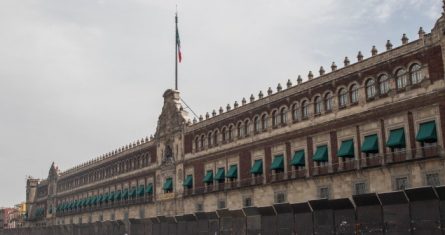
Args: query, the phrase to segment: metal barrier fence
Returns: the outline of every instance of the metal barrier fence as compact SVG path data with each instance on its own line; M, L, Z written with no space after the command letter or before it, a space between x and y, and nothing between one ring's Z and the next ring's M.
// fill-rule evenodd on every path
M264 207L250 207L238 210L229 210L225 209L212 212L202 212L172 217L161 216L145 219L132 219L125 221L108 221L92 223L0 230L0 235L145 235L239 235L264 235L323 234L362 235L375 234L396 235L400 234L423 235L445 235L445 186L440 187L425 187L387 193L356 195L352 199L347 198L330 200L314 200L302 203L291 204L287 203Z

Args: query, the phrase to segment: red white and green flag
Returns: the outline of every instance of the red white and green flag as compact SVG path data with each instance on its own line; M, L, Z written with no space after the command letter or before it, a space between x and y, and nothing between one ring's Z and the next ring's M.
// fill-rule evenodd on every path
M181 64L182 59L182 55L181 51L180 40L178 28L177 23L177 14L176 17L176 39L177 55L178 59Z

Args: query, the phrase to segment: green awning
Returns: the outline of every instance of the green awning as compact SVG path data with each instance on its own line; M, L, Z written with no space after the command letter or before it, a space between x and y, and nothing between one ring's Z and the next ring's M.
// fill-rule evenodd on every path
M284 168L284 156L282 155L279 155L275 156L271 166L271 170L283 170Z
M129 193L129 197L135 197L136 195L136 191L137 191L135 187L131 188L133 189L130 189Z
M406 147L405 140L405 136L404 129L402 128L398 129L392 130L390 132L390 135L386 144L387 147L394 148L404 148Z
M341 145L337 153L338 158L339 157L348 158L354 158L354 144L353 139L349 139L351 140L346 140L342 141Z
M173 182L172 178L167 178L165 182L164 181L163 190L167 191L168 190L172 190L173 188Z
M102 197L101 202L107 202L109 199L109 193L104 193Z
M191 175L187 175L185 180L184 181L183 186L188 188L192 188L193 184L193 176Z
M416 136L416 140L420 142L424 142L431 143L437 142L437 136L436 125L435 121L431 121L429 122L428 122L420 124L419 130Z
M378 138L377 134L375 134L373 135L365 136L364 141L361 147L361 152L366 153L378 153L379 151Z
M300 150L295 152L292 159L291 164L295 166L305 166L305 154L304 150Z
M263 167L262 160L260 159L256 160L251 168L250 172L253 174L262 174L263 172Z
M207 171L207 172L203 180L203 182L208 183L212 183L213 181L213 172L214 171L211 170Z
M215 176L215 180L220 181L224 181L225 179L225 169L223 168L218 168L217 172Z
M129 195L129 190L128 189L124 189L122 193L122 197L123 199L127 199Z
M138 187L136 194L139 196L143 196L144 194L144 186L142 185Z
M226 178L228 178L232 179L237 178L238 174L237 173L237 165L231 165L228 171Z
M146 188L145 193L150 195L153 194L153 184L148 184Z
M320 162L327 162L328 160L328 149L327 145L320 145L322 146L317 146L317 148L315 154L313 156L313 161Z
M122 197L122 192L123 191L119 190L115 192L114 196L114 200L120 200Z
M91 202L91 197L89 197L85 199L85 203L84 204L85 206L89 206Z

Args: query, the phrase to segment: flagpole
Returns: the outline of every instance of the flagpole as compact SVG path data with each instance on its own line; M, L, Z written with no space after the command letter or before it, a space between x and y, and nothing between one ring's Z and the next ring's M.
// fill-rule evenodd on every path
M175 90L178 90L178 47L177 43L178 37L178 18L177 13L176 11L175 18Z

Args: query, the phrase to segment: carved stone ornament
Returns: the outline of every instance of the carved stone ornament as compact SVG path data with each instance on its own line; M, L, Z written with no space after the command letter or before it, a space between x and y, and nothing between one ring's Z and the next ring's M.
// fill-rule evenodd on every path
M181 131L186 122L188 118L188 113L185 111L180 109L180 101L179 92L174 90L169 89L163 95L164 99L164 103L161 114L159 117L155 137L159 139L164 137Z

